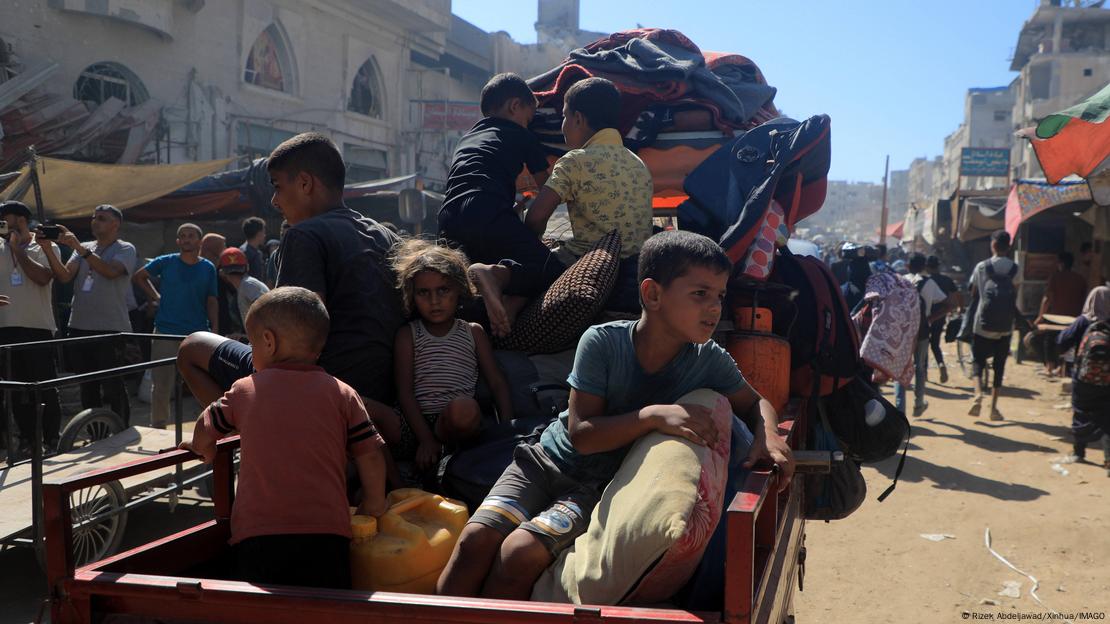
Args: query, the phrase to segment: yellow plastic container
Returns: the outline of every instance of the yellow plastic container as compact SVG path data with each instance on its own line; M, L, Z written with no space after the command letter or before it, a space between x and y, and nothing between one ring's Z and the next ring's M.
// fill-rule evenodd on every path
M351 568L353 588L359 590L433 594L439 576L449 558L469 515L465 505L418 489L398 489L387 496L388 511L380 518L358 515L352 516Z

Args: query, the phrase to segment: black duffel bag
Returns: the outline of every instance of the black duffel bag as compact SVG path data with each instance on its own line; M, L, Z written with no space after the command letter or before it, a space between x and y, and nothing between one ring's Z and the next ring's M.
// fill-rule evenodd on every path
M437 475L439 486L444 495L465 503L472 514L485 498L496 481L512 461L514 449L520 444L538 442L541 433L552 420L548 418L522 418L506 423L499 423L485 429L476 444L444 457L440 462Z

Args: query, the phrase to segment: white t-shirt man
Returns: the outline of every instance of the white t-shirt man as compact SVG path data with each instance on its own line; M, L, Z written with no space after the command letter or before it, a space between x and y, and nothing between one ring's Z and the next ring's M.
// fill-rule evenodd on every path
M932 314L933 309L935 305L943 303L948 297L935 281L926 275L919 273L917 274L910 274L907 276L910 281L918 291L925 303L925 312L927 316ZM925 280L924 286L921 285L922 280Z
M0 308L0 327L15 327L56 331L54 311L52 300L52 281L44 286L38 285L25 274L15 257L8 241L0 238L0 295L9 296L10 304ZM41 265L48 266L45 253L37 243L31 242L24 247L27 256Z

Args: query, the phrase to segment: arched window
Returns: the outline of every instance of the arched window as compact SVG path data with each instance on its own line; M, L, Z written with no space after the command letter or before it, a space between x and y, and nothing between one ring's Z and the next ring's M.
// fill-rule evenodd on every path
M121 64L110 62L92 64L81 73L74 85L74 99L100 104L113 97L125 102L129 106L135 106L149 100L149 93L137 75Z
M256 39L247 57L244 74L244 81L255 86L286 92L294 92L294 70L289 48L281 31L275 24L271 24Z
M348 110L354 112L378 118L382 117L382 104L383 96L381 82L374 59L371 57L364 62L358 71L352 83L351 91L347 106Z

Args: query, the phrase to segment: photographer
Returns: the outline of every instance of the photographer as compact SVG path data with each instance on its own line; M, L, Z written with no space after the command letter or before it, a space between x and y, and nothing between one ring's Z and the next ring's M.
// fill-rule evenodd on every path
M67 337L91 336L132 331L126 298L137 259L135 246L118 238L122 220L122 212L113 206L105 204L94 208L91 224L94 241L81 243L73 233L61 225L57 243L74 250L66 263L62 263L54 244L41 233L36 238L44 251L54 278L66 284L76 279ZM118 367L124 365L123 340L99 341L89 344L76 343L67 347L67 360L76 373L84 373ZM80 384L82 408L95 408L106 404L125 421L129 422L129 405L122 377Z
M0 217L4 225L0 230L0 296L9 297L9 305L0 307L0 345L51 340L56 329L51 287L53 278L44 252L36 242L29 226L31 211L25 204L15 201L0 202ZM29 349L11 352L11 371L3 371L3 378L18 381L41 381L57 377L53 349ZM29 456L34 432L36 410L33 396L28 393L12 393L13 410L19 431L21 456ZM54 450L57 445L60 423L60 408L57 390L45 390L40 395L45 405L42 424L44 441L48 450Z

